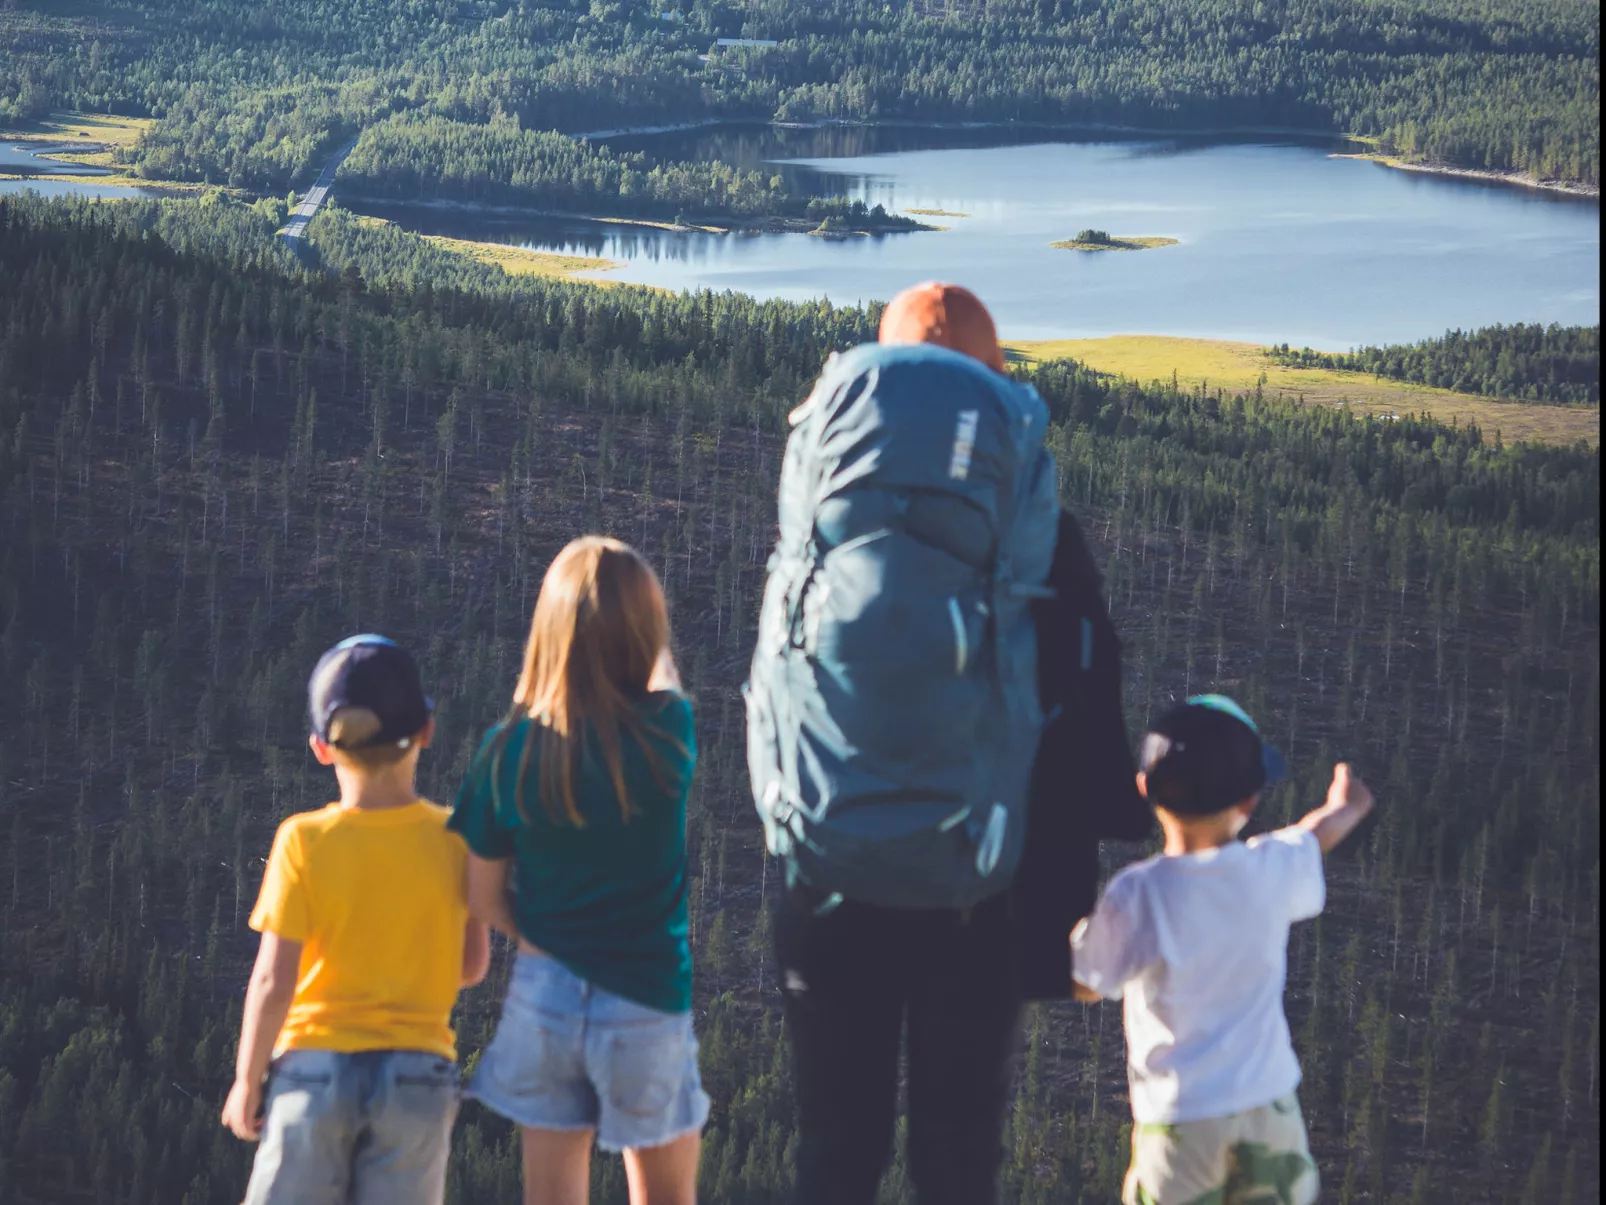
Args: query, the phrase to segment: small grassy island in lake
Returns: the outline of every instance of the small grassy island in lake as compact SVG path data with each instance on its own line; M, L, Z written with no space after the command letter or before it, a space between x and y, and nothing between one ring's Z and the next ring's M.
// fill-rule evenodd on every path
M1178 244L1178 239L1163 237L1112 236L1106 231L1088 228L1079 231L1074 238L1055 242L1050 245L1057 248L1086 251L1115 250L1139 250Z
M789 230L804 229L809 233L829 237L844 237L859 234L875 234L939 229L900 214L891 214L880 203L868 208L862 200L849 201L845 198L816 198L809 201L803 221L786 217L770 217L763 222L763 227L772 230Z

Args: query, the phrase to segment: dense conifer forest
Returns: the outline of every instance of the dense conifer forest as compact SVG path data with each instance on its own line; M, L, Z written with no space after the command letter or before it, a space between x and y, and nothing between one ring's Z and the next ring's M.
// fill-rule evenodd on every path
M1285 345L1273 351L1273 359L1291 366L1348 369L1457 391L1546 403L1600 403L1600 326L1576 327L1519 323L1482 328L1471 332L1451 331L1441 338L1405 345L1366 348L1340 355L1315 352L1307 348L1293 351Z
M419 650L442 736L423 761L426 790L449 799L484 729L505 708L536 588L549 557L579 531L609 531L644 548L665 580L703 749L690 815L697 1018L713 1112L705 1149L702 1197L715 1205L781 1202L793 1140L791 1087L767 931L777 882L748 800L739 698L773 524L773 491L786 418L830 351L870 337L877 312L512 278L398 230L327 209L313 224L308 263L271 236L285 214L280 202L53 202L0 198L0 662L11 687L0 703L0 1200L193 1204L238 1200L251 1153L218 1126L253 940L245 925L273 829L286 814L324 803L333 784L304 751L303 684L316 655L340 635L381 629ZM1378 789L1379 813L1331 866L1329 911L1292 939L1289 1012L1306 1075L1303 1097L1330 1202L1587 1202L1599 1197L1599 452L1585 447L1510 445L1413 417L1388 423L1280 398L1136 386L1061 361L1029 370L1051 408L1062 495L1090 531L1125 645L1130 726L1178 695L1214 686L1239 696L1292 758L1296 777L1267 799L1257 824L1275 825L1316 801L1335 757L1352 758ZM1023 1035L1004 1194L1014 1204L1114 1199L1128 1153L1119 1009L1034 1007ZM519 1174L510 1130L471 1105L459 1125L449 1188L455 1202L515 1201ZM507 967L503 950L488 983L463 995L457 1019L467 1059L488 1039ZM598 1160L596 1200L624 1202L619 1163ZM884 1200L905 1200L902 1167L892 1169ZM1109 846L1112 867L1144 852Z
M471 202L666 219L792 219L807 226L831 221L841 229L878 230L921 229L918 222L848 198L798 196L789 192L781 176L735 168L719 161L650 163L641 151L624 155L551 131L522 130L513 122L474 124L405 112L365 129L335 178L342 194L368 198Z
M0 6L0 123L68 107L156 117L155 130L127 154L131 168L148 177L199 180L278 193L310 180L333 151L385 119L407 113L424 120L369 143L369 180L410 188L410 168L441 182L475 174L492 126L571 133L733 118L782 121L1072 123L1181 131L1252 127L1357 134L1405 158L1590 183L1599 182L1599 0L1388 0L1387 4L1286 0L1251 5L1204 0L819 0L803 5L770 0L698 0L685 7L614 0L88 0L72 4L11 0ZM667 163L662 170L701 190L750 187ZM502 161L496 184L511 188L527 157ZM776 46L718 46L718 37L775 40Z

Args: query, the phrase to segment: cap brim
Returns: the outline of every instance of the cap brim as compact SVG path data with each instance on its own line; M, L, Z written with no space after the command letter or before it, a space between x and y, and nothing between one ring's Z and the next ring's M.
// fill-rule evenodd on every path
M1265 786L1285 780L1288 776L1289 769L1288 764L1282 753L1273 746L1262 743L1262 755Z

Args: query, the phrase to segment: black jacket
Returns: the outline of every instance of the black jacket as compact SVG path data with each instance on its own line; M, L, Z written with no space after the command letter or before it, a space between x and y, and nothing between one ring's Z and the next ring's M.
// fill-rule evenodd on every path
M1070 513L1062 510L1049 583L1056 595L1034 605L1038 639L1039 688L1047 721L1033 772L1025 853L1011 888L1021 993L1025 999L1063 999L1071 994L1069 934L1078 921L1092 911L1098 891L1098 846L1100 839L1141 840L1152 832L1152 812L1135 787L1135 764L1122 710L1120 644L1102 596L1101 576L1078 524Z

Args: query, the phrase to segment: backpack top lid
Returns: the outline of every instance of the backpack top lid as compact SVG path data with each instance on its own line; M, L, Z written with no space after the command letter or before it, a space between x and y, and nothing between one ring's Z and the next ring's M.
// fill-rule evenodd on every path
M856 475L873 473L885 485L907 476L911 483L926 484L934 470L960 491L979 460L1003 454L1011 464L1041 441L1049 414L1034 388L995 371L966 354L932 344L894 345L863 344L829 358L809 398L790 415L791 426L814 425L814 454L836 470L830 474L836 489L851 485ZM999 436L1006 432L1011 449L991 445Z
M928 387L935 402L947 394L1000 397L1016 404L1040 407L1046 421L1046 408L1031 385L1018 381L967 354L934 343L894 344L867 342L829 356L811 393L790 415L791 426L796 427L851 382L863 376L888 377L902 388Z
M966 354L931 344L865 344L830 358L810 398L791 415L794 429L782 475L778 516L783 542L797 548L811 538L830 548L886 525L892 508L902 514L905 525L922 527L930 541L978 567L987 562L1001 532L996 525L1014 510L1015 477L1039 455L1048 412L1034 389L996 372ZM1047 576L1047 553L1035 580Z

